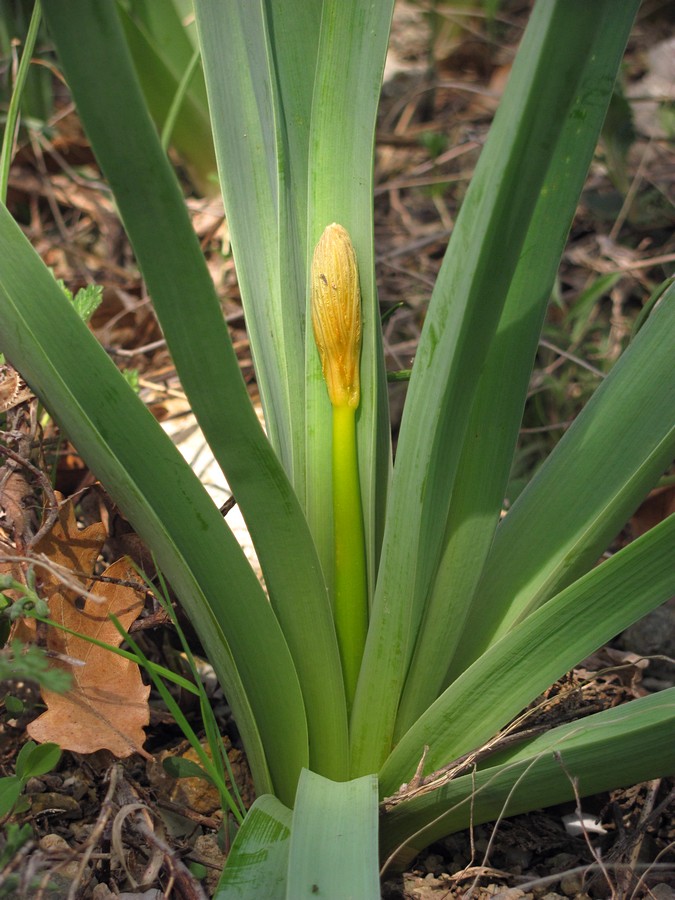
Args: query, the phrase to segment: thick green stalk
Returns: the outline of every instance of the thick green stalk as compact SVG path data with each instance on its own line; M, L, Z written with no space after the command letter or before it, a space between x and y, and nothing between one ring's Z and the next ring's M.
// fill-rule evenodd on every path
M365 542L359 481L356 442L356 409L349 406L333 406L332 441L335 580L334 615L344 677L348 708L351 707L356 688L367 632L367 594Z
M311 272L311 308L313 331L332 410L332 458L334 617L349 710L354 698L367 634L368 604L365 541L356 440L356 412L360 402L361 300L358 269L355 251L348 233L342 226L334 223L325 229L315 249Z

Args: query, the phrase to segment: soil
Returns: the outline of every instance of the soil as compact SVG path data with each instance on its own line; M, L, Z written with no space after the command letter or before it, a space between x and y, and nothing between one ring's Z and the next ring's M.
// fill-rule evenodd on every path
M421 5L399 3L378 126L375 209L377 268L388 368L392 371L410 368L426 306L461 199L482 146L527 15L528 3L504 2L491 26L479 15L455 15L449 6L430 19ZM65 753L57 770L28 781L29 809L13 818L32 827L32 837L14 854L7 854L7 832L0 836L0 897L197 899L210 896L224 861L231 826L221 812L219 798L198 779L174 780L163 769L161 759L186 752L182 732L153 690L145 753L119 761L106 751L90 754ZM569 240L533 377L508 504L584 403L597 380L623 349L646 296L672 271L675 260L675 154L670 134L662 133L658 106L650 116L642 105L635 135L621 158L610 166L606 143L599 148ZM574 803L475 827L432 846L403 874L385 873L383 898L537 898L634 897L675 898L675 779L665 779L583 800L584 825L580 829ZM103 285L103 300L91 324L98 338L121 368L137 370L140 395L160 421L186 414L187 406L113 203L64 88L57 83L51 129L23 138L11 170L8 205L42 258L73 291L90 282ZM670 605L622 635L551 690L550 697L573 684L590 684L585 701L606 706L674 684L673 647L675 608ZM187 202L212 273L254 403L258 397L220 199L197 195L183 171ZM103 518L111 531L103 555L109 560L129 551L141 556L144 550L71 445L59 446L56 486L65 496L78 496L82 525ZM654 52L675 38L673 14L656 2L644 4L630 42L624 72L627 95L643 94L659 71ZM0 774L11 774L29 722L43 709L34 683L5 683L3 691L23 701L23 713L0 710ZM242 793L251 800L251 784L227 703L205 662L203 673ZM175 631L150 603L134 631L148 656L159 661L177 658ZM617 548L673 510L673 490L654 494L617 539ZM6 501L0 513L0 538L11 548L39 527L37 517ZM599 277L621 269L622 277L599 296L582 322L574 303ZM7 413L7 429L28 427L31 400L25 399ZM394 383L390 390L395 429L406 386ZM198 712L187 695L180 699L189 722L199 728ZM29 477L36 509L42 508L42 481L34 474Z

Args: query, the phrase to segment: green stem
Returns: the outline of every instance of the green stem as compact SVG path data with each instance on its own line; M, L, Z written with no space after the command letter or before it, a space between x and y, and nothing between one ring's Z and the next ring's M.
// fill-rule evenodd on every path
M31 17L22 55L18 68L15 82L7 113L6 124L0 154L0 200L4 205L6 201L10 167L18 125L21 99L36 41L41 18L41 9L39 0L36 0Z
M333 407L333 440L332 447L333 469L335 590L334 615L348 706L351 710L367 634L368 612L364 527L363 523L356 448L355 408L343 405Z

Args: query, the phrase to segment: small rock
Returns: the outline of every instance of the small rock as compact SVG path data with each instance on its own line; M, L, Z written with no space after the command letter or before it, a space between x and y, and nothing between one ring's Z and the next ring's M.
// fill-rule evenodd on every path
M47 851L62 850L68 850L69 848L67 843L64 838L57 834L53 833L45 834L40 840L39 843L40 848Z
M79 801L86 795L89 789L89 784L85 778L79 772L75 775L67 778L63 781L62 790L67 790L69 795Z
M149 889L142 893L136 892L123 892L118 895L119 900L163 900L165 895L160 889Z
M207 868L207 874L203 880L210 897L215 892L220 876L226 860L226 856L219 847L217 839L214 834L205 834L197 837L194 843L194 854Z
M58 815L63 818L81 818L82 814L80 804L73 798L69 796L53 792L46 792L32 795L31 800L31 811L33 815Z
M116 897L106 884L100 883L93 888L92 895L92 900L110 900L110 898Z
M35 777L30 777L26 783L25 790L25 794L33 794L42 793L46 791L46 787L44 782L42 779Z
M58 857L58 862L64 861L58 867L58 873L66 880L71 881L78 875L79 863L77 859L67 862L68 856L72 855L71 849L65 839L58 834L50 833L42 837L39 842L39 848L47 853Z
M560 852L551 857L548 862L552 872L558 872L563 873L567 870L575 867L578 863L578 857L573 854L565 852Z
M528 868L532 859L532 851L522 847L513 846L505 849L504 855L506 866L505 866L512 875L520 874L524 870Z
M424 861L424 866L428 872L437 875L443 871L444 863L443 859L439 854L429 853Z
M670 658L675 657L675 601L670 601L662 606L655 609L621 633L616 642L619 646L645 656L664 656ZM673 665L666 659L651 659L648 672L650 676L672 681L673 675Z
M561 876L560 881L560 889L565 896L576 898L581 892L583 884L583 875L579 872L570 872Z
M650 889L652 897L656 900L675 900L675 889L664 883L660 883L655 885Z

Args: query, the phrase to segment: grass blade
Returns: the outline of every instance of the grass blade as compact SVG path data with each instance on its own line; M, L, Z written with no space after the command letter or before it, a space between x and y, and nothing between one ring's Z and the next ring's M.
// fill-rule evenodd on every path
M116 5L148 107L159 131L163 134L163 147L169 143L178 151L198 189L207 196L217 193L216 162L203 73L199 64L199 53L193 48L185 28L171 0L157 0L152 4L140 3L135 0L128 12L121 3ZM184 75L190 71L189 82L183 85ZM174 108L177 95L181 93L178 109Z
M20 62L16 73L16 77L7 111L0 152L0 202L6 202L10 166L15 148L15 143L20 114L20 107L30 67L31 60L37 37L41 19L41 7L36 3L31 14L30 22L26 36Z

